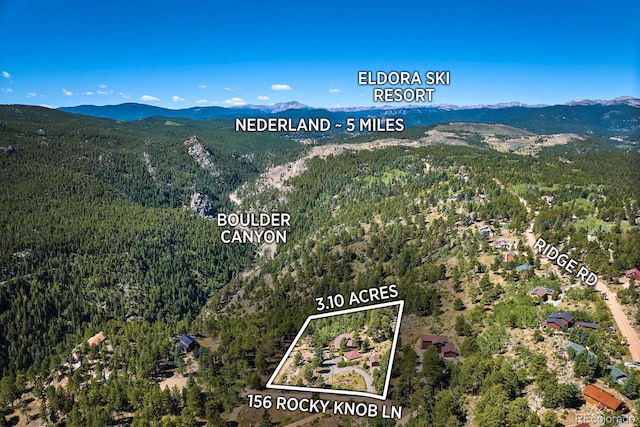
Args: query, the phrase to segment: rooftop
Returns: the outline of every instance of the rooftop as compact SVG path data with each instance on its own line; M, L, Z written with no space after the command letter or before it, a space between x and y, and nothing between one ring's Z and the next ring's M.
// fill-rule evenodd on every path
M346 352L344 353L344 357L348 360L354 360L358 359L362 357L362 354L357 350L351 350L353 351Z
M425 335L421 336L421 341L426 342L430 342L433 344L445 344L449 341L447 336L437 335L433 335L427 334L429 335Z
M595 401L600 403L603 405L597 405L600 407L605 407L613 411L619 410L624 403L609 393L593 385L587 385L583 390L583 395L590 398Z

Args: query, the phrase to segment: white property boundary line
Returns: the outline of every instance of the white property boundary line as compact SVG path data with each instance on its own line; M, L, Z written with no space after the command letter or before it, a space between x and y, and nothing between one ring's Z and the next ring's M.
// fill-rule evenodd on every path
M265 388L277 389L334 394L368 397L386 401L396 347L400 329L400 325L404 304L404 300L396 301L356 308L348 309L322 314L310 315L307 319L274 372L268 382ZM292 386L273 384L277 375L280 371L304 332L311 320L341 315L391 306L399 305L394 335L391 349L389 359L384 388L382 395L366 392L306 387Z

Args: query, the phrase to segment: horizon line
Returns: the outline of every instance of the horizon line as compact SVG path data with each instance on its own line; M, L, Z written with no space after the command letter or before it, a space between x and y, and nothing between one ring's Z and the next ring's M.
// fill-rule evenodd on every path
M443 103L433 104L429 103L421 104L408 104L360 105L331 107L319 106L313 106L305 104L296 100L281 102L270 104L255 104L231 105L227 106L221 105L197 105L187 106L180 108L174 108L142 102L125 102L114 104L81 104L69 106L55 106L44 104L0 103L0 105L17 105L41 107L56 110L67 108L90 107L115 107L125 105L136 105L156 108L174 111L179 111L197 108L219 108L228 110L249 108L258 109L262 108L267 109L279 106L284 106L288 104L299 104L300 107L290 109L310 109L319 110L338 111L348 109L359 109L363 110L372 109L422 108L459 109L504 108L520 107L529 108L541 108L555 106L574 106L580 103L591 103L595 104L604 103L611 103L629 101L637 101L636 103L632 103L631 106L640 106L640 98L630 95L622 95L609 99L602 99L580 98L569 100L563 103L547 104L542 103L534 104L527 104L516 100L499 102L488 104L476 104L460 105L448 103Z

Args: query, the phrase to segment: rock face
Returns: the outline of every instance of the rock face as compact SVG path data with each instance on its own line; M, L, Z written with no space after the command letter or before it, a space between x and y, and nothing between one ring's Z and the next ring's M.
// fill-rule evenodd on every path
M151 159L150 155L146 152L144 152L143 155L143 160L147 168L148 174L152 177L155 182L156 179L155 174L156 170L151 161Z
M198 164L201 168L206 169L214 176L220 176L220 171L213 162L211 158L211 154L208 149L204 146L196 136L193 136L186 140L185 140L183 144L188 147L188 153Z
M211 206L208 197L198 192L196 192L191 195L190 204L190 209L196 212L204 218L209 219L214 219L215 215L215 211Z
M221 172L212 160L210 151L200 141L197 136L193 136L182 142L187 148L188 154L192 157L201 168L207 170L213 177L219 177ZM195 192L191 195L189 207L192 211L196 212L205 219L214 220L216 213L208 196L199 192Z

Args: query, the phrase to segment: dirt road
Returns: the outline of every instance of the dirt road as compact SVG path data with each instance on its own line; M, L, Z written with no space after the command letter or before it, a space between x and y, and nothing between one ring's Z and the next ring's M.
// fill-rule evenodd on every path
M629 348L633 361L640 361L640 339L631 322L624 312L622 306L618 301L614 292L610 290L605 282L600 279L595 286L596 290L602 293L608 297L605 301L611 312L620 332L626 340L629 346Z
M371 375L364 370L356 366L352 366L340 367L337 366L338 362L342 359L342 357L338 357L331 360L325 361L330 367L330 373L324 376L326 378L330 378L334 375L344 373L355 372L363 377L368 392L373 394L377 394L375 388L373 384L373 379Z
M288 424L284 427L300 427L310 425L312 424L312 422L319 418L324 416L326 414L320 413L318 413L293 423Z
M624 312L622 306L618 301L615 292L611 291L603 280L599 279L595 287L596 290L606 296L605 302L611 312L620 333L625 339L628 345L633 361L640 361L640 338L633 327L631 322ZM525 233L527 244L533 249L536 239L533 233L533 219ZM541 265L551 264L553 271L559 276L561 272L556 265L545 257L541 257ZM528 213L531 209L523 198L519 198L526 208Z

